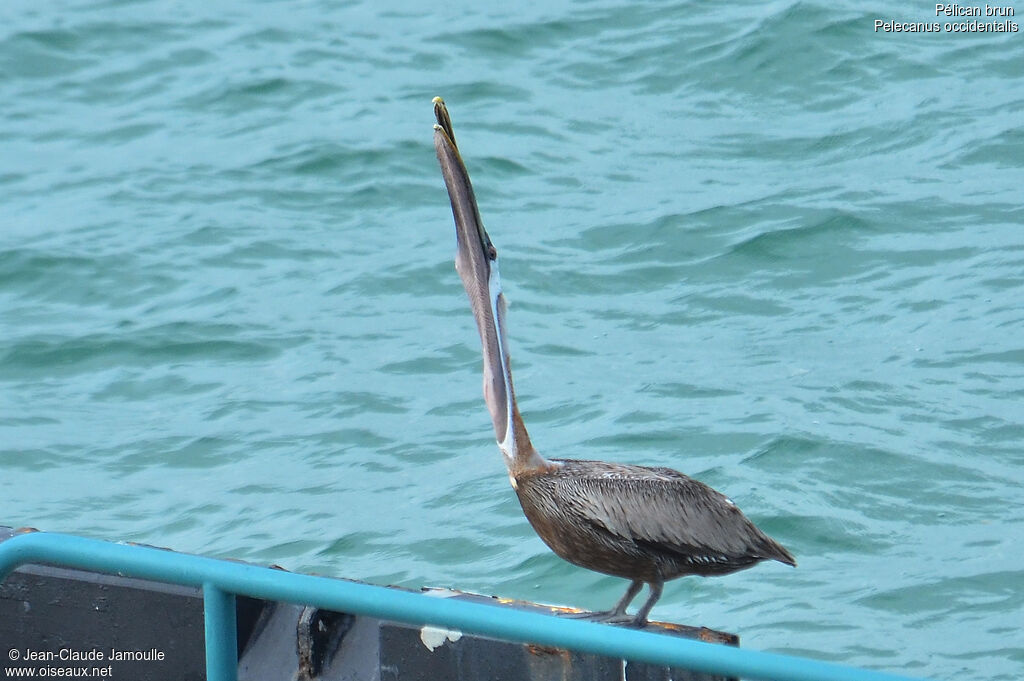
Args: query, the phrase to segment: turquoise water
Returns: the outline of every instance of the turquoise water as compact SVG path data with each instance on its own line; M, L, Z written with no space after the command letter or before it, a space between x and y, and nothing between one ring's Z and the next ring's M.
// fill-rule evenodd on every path
M720 579L685 579L670 583L653 616L739 632L745 646L943 678L996 680L1024 678L1024 303L1024 34L876 34L873 19L935 21L933 6L769 2L635 5L625 2L409 5L310 1L295 3L2 3L0 15L0 523L134 541L381 583L442 586L598 609L614 603L626 584L564 564L533 535L510 490L481 396L478 338L454 267L451 212L432 150L432 96L445 96L502 265L517 386L526 422L542 454L672 466L720 488L798 557L796 571L774 563Z

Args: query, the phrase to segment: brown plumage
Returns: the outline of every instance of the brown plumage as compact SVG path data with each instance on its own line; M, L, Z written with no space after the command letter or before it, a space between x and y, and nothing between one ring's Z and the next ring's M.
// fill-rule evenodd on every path
M796 566L792 555L748 520L730 499L704 484L672 469L579 460L545 459L533 447L515 401L505 329L505 303L497 267L497 252L482 224L472 186L457 147L449 114L441 98L435 98L435 147L451 201L457 236L456 266L468 294L483 346L484 395L511 481L527 519L544 542L561 558L588 569L632 580L629 589L613 610L598 614L607 621L631 620L641 627L661 593L664 581L685 575L719 576L747 568L767 558ZM634 618L628 618L624 611L646 582L651 594Z

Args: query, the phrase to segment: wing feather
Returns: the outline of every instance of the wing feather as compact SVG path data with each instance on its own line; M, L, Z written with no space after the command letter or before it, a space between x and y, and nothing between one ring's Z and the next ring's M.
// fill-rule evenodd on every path
M560 498L569 500L578 516L624 540L686 555L704 555L737 558L750 555L752 546L760 545L763 535L726 496L700 482L671 469L588 462L557 481Z

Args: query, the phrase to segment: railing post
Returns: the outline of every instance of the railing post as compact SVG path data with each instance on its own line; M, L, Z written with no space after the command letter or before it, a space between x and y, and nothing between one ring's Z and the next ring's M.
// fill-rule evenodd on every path
M203 583L207 681L237 681L237 645L236 600L235 595L219 588L210 582Z

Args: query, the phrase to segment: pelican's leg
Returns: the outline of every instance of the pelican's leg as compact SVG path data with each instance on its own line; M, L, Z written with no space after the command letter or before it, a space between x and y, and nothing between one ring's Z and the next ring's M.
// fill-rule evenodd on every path
M637 580L631 582L626 592L613 609L608 611L576 613L563 616L574 619L585 619L603 622L624 622L634 619L626 615L626 609L642 588L644 582Z
M649 582L650 592L648 599L639 610L633 622L633 626L642 627L647 624L647 618L651 610L662 594L663 586L663 581Z
M626 609L642 588L643 582L639 580L633 580L623 596L613 609L608 614L608 619L613 620L625 617Z

